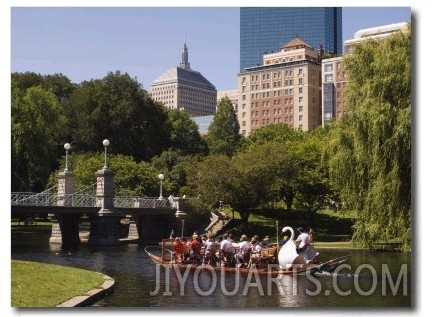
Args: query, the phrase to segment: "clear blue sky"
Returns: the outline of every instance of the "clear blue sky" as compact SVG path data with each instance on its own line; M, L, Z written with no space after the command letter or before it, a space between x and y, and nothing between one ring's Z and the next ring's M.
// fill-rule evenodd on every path
M189 59L192 69L199 71L220 90L232 89L236 88L236 76L239 69L239 7L79 7L11 7L11 72L30 71L45 74L62 73L76 83L86 80L103 78L108 72L119 70L137 78L145 89L149 89L153 81L167 68L179 65L181 58L181 51L185 38L189 51ZM354 33L361 29L393 23L409 21L411 6L399 7L343 7L343 40L353 38Z

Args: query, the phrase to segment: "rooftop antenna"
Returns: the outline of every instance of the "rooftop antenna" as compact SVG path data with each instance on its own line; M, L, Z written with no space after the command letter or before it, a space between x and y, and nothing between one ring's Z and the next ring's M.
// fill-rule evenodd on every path
M188 50L186 44L186 34L185 32L184 39L184 45L182 54L182 58L180 66L181 67L185 69L190 69L190 65L188 59Z

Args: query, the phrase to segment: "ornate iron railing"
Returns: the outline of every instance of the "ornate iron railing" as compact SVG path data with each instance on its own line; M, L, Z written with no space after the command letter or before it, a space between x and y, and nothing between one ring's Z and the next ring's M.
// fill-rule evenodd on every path
M26 192L19 192L11 193L11 205L18 206L53 206L57 205L61 206L96 207L96 195L84 194L80 192L69 195L61 196L57 196L52 193L38 193L38 194ZM144 208L173 208L170 201L166 198L162 199L155 197L144 197L122 196L115 196L113 202L115 207Z

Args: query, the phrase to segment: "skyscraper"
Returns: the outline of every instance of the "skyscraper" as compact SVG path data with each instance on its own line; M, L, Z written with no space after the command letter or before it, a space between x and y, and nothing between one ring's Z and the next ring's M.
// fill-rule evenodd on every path
M240 7L240 72L244 72L245 68L260 65L262 62L263 53L278 52L282 46L293 38L299 37L312 46L316 51L321 44L325 54L331 53L342 54L342 7Z
M205 78L200 72L192 70L188 58L188 50L185 42L183 48L180 66L169 68L163 73L152 83L151 90L151 95L154 100L162 103L167 107L173 109L184 109L191 117L213 115L215 112L217 96L217 92L214 85Z

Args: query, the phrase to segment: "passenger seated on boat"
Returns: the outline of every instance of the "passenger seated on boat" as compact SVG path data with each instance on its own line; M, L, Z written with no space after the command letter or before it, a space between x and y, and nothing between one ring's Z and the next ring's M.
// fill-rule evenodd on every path
M265 248L268 247L272 247L273 245L270 241L270 240L269 236L265 236L263 240L262 240L260 244L261 244L261 246Z
M189 258L189 262L198 264L201 263L200 254L200 252L202 244L198 238L198 236L197 234L193 234L192 239L192 241L189 246L190 251Z
M183 262L187 262L189 258L189 244L188 240L184 237L180 239L183 245L183 253L182 260Z
M180 237L176 237L175 240L173 249L174 253L174 259L176 263L182 263L183 259L184 249L184 245L182 242Z
M247 266L249 259L250 248L251 246L246 235L244 234L243 234L240 239L239 243L237 244L237 248L238 252L235 255L237 267L242 267L243 265Z
M260 255L262 247L261 246L256 237L252 237L254 238L251 241L251 248L250 259L248 264L248 268L252 267L250 266L254 266L259 262L260 258Z
M205 252L202 264L205 265L205 264L216 265L218 260L216 253L216 251L220 248L220 244L214 240L216 238L212 235L210 235L204 245L205 245Z
M235 264L234 245L233 245L235 242L232 234L225 234L221 243L220 248L220 253L222 261L223 261L226 266L234 266Z

